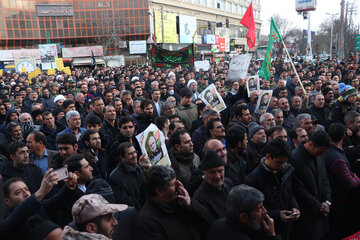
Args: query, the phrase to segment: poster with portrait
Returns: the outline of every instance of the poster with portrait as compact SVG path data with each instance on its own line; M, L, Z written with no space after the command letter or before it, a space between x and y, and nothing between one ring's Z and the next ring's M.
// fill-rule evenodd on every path
M209 106L214 110L220 113L222 111L226 109L226 106L224 101L220 95L217 91L215 85L213 84L211 84L204 90L200 93L199 97L205 104L205 105Z
M58 58L57 48L56 44L41 44L43 45L38 45L40 53L41 59L42 68L43 70L54 69L56 68L55 58Z
M273 90L260 90L258 100L256 105L255 112L259 114L262 114L266 112L272 96Z
M257 75L253 75L255 76L248 76L246 81L246 85L248 94L248 97L250 97L251 92L256 90L259 91L260 91L260 83L259 76Z
M136 136L137 139L141 148L143 154L146 154L149 158L151 162L152 165L161 165L170 166L171 164L170 160L165 143L165 138L162 132L157 128L155 124L150 124L148 128L144 131Z

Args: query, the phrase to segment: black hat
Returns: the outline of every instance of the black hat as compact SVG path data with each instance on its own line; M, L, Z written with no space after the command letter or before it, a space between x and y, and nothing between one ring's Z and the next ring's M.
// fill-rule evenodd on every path
M215 168L221 166L225 166L225 163L214 151L210 150L205 156L201 164L201 169L203 170L207 170L213 168Z

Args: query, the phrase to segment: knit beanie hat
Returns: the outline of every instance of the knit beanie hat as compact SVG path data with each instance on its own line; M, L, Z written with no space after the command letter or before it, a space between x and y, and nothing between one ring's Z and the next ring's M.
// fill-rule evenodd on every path
M261 129L264 129L264 127L259 125L255 122L250 122L252 123L249 123L248 127L249 131L249 135L248 139L251 139L254 134Z
M340 93L339 101L344 102L342 101L346 101L346 99L350 96L354 94L357 94L357 90L353 87L349 85L345 85L344 83L340 83L339 86L339 95Z
M330 91L332 91L334 90L328 87L324 87L326 88L322 89L322 93L325 97Z
M225 166L225 163L214 151L210 150L205 156L201 164L201 169L203 170L207 170L213 168L215 168L221 166Z

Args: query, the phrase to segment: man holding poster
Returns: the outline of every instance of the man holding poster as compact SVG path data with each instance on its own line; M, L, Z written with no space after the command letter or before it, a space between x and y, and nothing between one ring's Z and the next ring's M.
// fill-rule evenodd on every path
M162 132L157 128L155 124L150 124L146 129L146 130L136 136L137 139L139 143L143 154L144 154L149 157L150 161L152 165L163 165L170 166L170 160L165 143L165 138Z
M202 91L199 97L206 105L211 107L214 110L218 112L220 112L226 109L226 105L223 99L217 91L215 85L213 84L209 85L204 91Z

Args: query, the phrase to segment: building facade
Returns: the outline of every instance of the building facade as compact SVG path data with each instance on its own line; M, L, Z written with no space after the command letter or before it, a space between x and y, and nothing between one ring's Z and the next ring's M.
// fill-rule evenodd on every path
M56 43L59 45L59 53L62 47L73 47L102 45L104 50L104 55L129 55L129 49L128 42L134 40L145 40L150 36L149 7L149 1L145 0L33 0L0 0L0 50L6 50L24 48L37 48L37 44Z
M240 22L251 1L247 0L151 0L150 4L152 40L169 50L177 50L193 43L196 45L195 51L197 60L202 59L208 59L213 61L217 58L222 58L236 52L248 50L247 42L246 38L247 30ZM253 0L253 7L258 40L262 21L260 19L261 6L260 8L260 0ZM193 40L193 34L197 28L197 33ZM222 26L218 25L222 22Z

